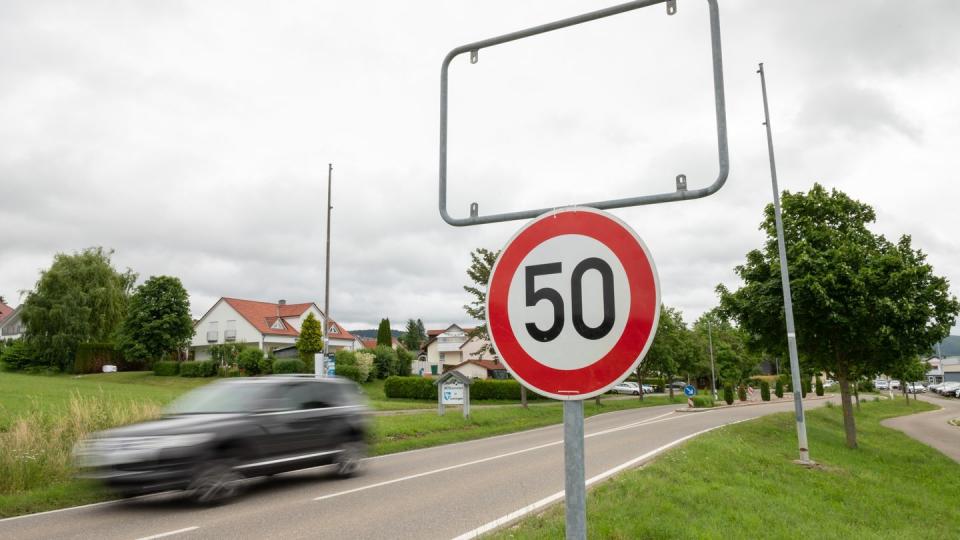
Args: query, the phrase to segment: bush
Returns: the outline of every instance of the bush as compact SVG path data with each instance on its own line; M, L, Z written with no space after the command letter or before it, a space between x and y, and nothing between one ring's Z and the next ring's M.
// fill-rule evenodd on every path
M266 356L258 361L258 370L261 375L268 375L273 373L273 365L276 359L271 353Z
M366 382L361 379L359 368L354 364L345 364L343 365L337 364L335 368L337 376L344 377L359 383Z
M153 370L154 374L158 376L175 376L179 374L180 368L180 363L173 361L158 361L154 363Z
M340 349L335 352L334 357L337 372L339 373L340 367L349 365L352 366L357 366L357 358L355 352L345 349Z
M770 390L770 384L766 381L762 381L760 386L761 396L762 401L771 401ZM781 391L782 393L782 388Z
M811 387L810 380L805 377L801 381L801 389L802 397L805 398L810 391Z
M858 386L860 391L871 392L875 391L875 387L873 381L869 379L859 381Z
M414 399L437 399L437 386L433 384L434 380L421 377L408 377L390 376L385 380L384 387L384 392L387 398Z
M264 359L264 355L261 350L254 348L245 348L239 352L237 360L237 365L243 372L246 376L254 376L261 373L261 368L260 364Z
M694 408L710 408L715 406L713 398L709 396L698 396L700 395L691 397L693 404Z
M401 346L396 351L397 362L396 363L396 375L403 376L410 376L412 371L412 364L415 356L408 350Z
M520 400L521 384L515 380L498 380L488 379L486 380L474 380L470 388L471 399L480 400ZM543 399L538 394L531 392L527 392L527 400Z
M776 382L775 390L775 394L778 398L782 398L784 394L784 384L782 380L779 378Z
M306 373L307 365L302 360L295 358L289 359L277 359L273 364L273 374L279 374Z
M733 387L729 382L724 384L723 394L724 400L728 405L732 405L734 400L733 393Z
M3 354L0 358L3 362L7 370L14 371L30 371L46 369L49 365L45 362L37 358L31 346L22 340L17 340L3 348Z
M747 392L746 387L743 383L738 386L738 399L743 402L747 400Z
M396 352L390 346L380 345L373 349L374 361L373 359L374 374L376 378L383 379L397 374L398 361Z
M208 360L204 361L189 361L180 363L180 376L185 377L211 377L216 375L217 371L217 364L212 360Z
M356 365L361 381L357 382L366 382L370 380L373 369L374 355L370 353L361 351L354 354L356 361Z
M817 396L824 396L824 388L823 383L821 380L819 376L816 379L815 392Z

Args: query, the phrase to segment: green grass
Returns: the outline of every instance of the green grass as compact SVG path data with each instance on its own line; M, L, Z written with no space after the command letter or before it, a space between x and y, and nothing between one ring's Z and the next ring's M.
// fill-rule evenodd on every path
M776 414L708 433L670 451L645 468L629 471L591 490L587 500L588 534L591 538L631 539L636 538L838 538L956 538L960 519L957 490L946 480L960 478L960 465L935 450L897 431L880 426L881 419L933 409L930 404L886 400L879 402L865 402L857 416L859 450L846 449L840 407L831 407L809 411L806 418L812 458L821 466L809 469L791 463L797 456L795 425L792 414ZM561 538L565 535L562 505L490 536L494 538Z

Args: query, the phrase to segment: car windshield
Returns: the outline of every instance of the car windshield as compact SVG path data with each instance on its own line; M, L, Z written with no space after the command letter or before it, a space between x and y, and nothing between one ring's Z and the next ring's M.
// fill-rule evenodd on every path
M255 384L240 384L233 382L223 382L208 385L194 390L184 395L170 404L164 411L168 415L231 413L251 412L256 409L258 405L277 391L276 385L259 383Z

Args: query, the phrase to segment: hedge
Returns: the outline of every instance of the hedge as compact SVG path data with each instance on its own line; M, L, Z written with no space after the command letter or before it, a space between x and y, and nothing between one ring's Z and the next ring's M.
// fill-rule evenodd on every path
M216 375L217 371L217 364L211 360L205 361L188 361L180 363L180 375L183 377L211 377Z
M824 388L823 383L820 378L821 377L817 376L816 381L815 388L815 392L817 396L824 396Z
M714 399L710 396L693 396L692 399L694 408L710 408L715 406Z
M272 366L274 374L283 374L306 373L307 367L305 362L297 358L291 358L289 359L277 359Z
M108 364L118 366L122 360L121 356L112 343L82 343L78 345L74 360L73 373L81 374L102 372L103 366Z
M239 352L237 360L238 367L243 371L245 375L250 376L261 374L261 361L264 360L264 354L259 348L245 348Z
M775 395L779 398L783 398L784 392L784 384L782 380L778 379L776 382L775 389Z
M762 401L771 401L770 390L770 384L765 380L761 382L760 391L761 389L761 397ZM782 393L782 388L781 391Z
M729 383L724 383L723 394L724 400L728 405L732 405L734 400L733 393L733 386Z
M337 364L335 367L335 372L337 376L345 377L358 383L366 382L361 379L361 374L359 369L356 364L348 364L350 363L342 365Z
M392 376L387 378L384 384L384 391L387 398L433 400L437 399L437 387L432 379L417 376L407 377ZM520 384L514 380L478 380L473 381L470 387L470 400L520 400ZM527 396L528 400L544 399L537 394L528 391ZM344 374L338 368L338 375Z
M180 363L173 361L158 361L154 363L153 370L154 374L158 376L175 376L179 374L180 368Z

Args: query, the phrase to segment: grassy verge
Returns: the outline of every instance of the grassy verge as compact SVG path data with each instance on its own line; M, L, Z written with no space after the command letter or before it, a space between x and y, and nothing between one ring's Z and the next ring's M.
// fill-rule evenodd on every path
M90 432L158 417L163 406L185 391L207 383L211 380L174 377L157 377L147 372L69 376L44 376L0 373L0 518L106 500L112 497L92 483L73 480L70 454L74 443ZM562 410L558 403L523 409L519 407L474 409L471 419L464 419L457 410L451 410L442 418L433 412L436 403L405 400L395 403L383 397L381 380L364 386L372 403L381 402L381 407L408 409L417 406L431 410L416 414L374 418L372 454L383 454L518 431L561 422ZM608 400L598 409L591 400L587 405L587 415L635 407L667 404L666 398L647 398L642 404L635 400Z
M791 463L796 457L795 425L791 414L777 414L711 432L669 452L645 468L627 472L593 489L587 497L588 533L591 538L919 538L955 538L960 517L955 490L944 489L943 478L960 478L960 465L927 446L878 423L883 419L935 408L927 403L912 403L908 406L901 400L863 403L857 418L859 450L846 449L839 406L808 411L807 426L812 458L821 466L809 469ZM492 538L563 538L564 530L563 508L555 506L545 513L493 534Z

